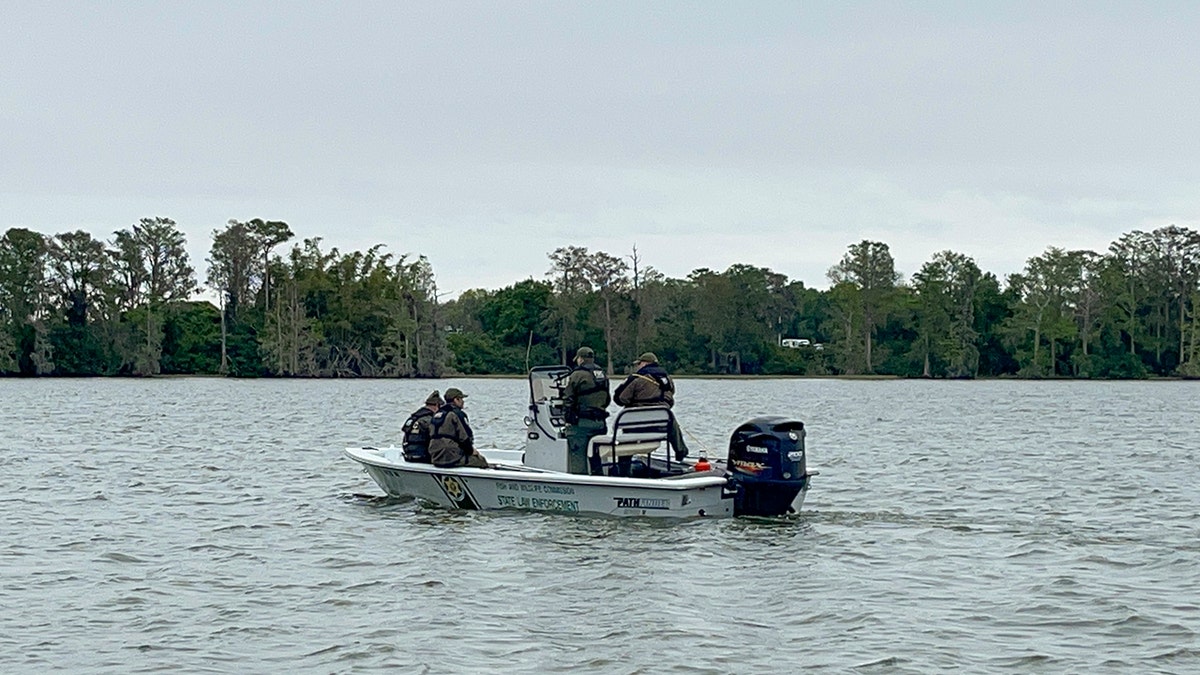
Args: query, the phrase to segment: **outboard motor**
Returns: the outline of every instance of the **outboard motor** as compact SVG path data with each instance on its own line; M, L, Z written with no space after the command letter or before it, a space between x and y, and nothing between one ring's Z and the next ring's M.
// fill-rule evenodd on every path
M736 428L730 439L727 468L731 475L730 482L737 490L734 508L735 515L767 516L782 515L791 512L794 499L808 487L805 450L805 431L803 422L779 416L765 416L752 419Z

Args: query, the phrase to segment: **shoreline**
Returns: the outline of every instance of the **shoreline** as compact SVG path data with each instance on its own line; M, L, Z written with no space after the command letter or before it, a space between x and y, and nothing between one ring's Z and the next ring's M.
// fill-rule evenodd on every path
M812 380L966 382L1150 382L1173 382L1200 381L1199 377L1179 376L1149 376L1142 378L1083 378L1059 376L1031 378L1012 376L1001 376L966 378L932 378L877 374L841 375L734 374L672 374L674 380ZM232 377L215 374L108 375L17 375L5 374L0 376L0 381L90 380L104 379L131 381L135 380L210 379L240 381L428 381L464 379L526 380L527 374L448 374L438 377L325 377L256 376ZM613 381L626 377L628 373L613 373Z

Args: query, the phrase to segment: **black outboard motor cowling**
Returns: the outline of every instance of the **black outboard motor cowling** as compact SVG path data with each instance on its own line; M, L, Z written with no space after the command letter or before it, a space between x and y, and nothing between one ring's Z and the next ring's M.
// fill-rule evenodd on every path
M734 515L774 516L789 513L794 500L799 493L808 487L805 446L805 431L803 422L779 416L765 416L752 419L739 426L731 436L727 463L731 485L737 488Z

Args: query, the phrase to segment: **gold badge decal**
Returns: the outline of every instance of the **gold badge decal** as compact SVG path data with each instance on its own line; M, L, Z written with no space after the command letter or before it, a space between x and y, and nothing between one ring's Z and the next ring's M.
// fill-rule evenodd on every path
M466 485L459 477L453 476L435 476L436 480L451 503L452 507L464 509L478 509L479 505L471 494Z
M452 476L442 477L442 482L448 496L453 501L457 503L461 501L465 494L463 487L458 479Z

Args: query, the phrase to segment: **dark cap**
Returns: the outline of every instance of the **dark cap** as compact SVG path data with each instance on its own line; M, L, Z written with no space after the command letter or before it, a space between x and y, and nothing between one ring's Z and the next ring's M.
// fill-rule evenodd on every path
M658 362L657 356L652 352L645 352L638 357L635 362L644 362L653 364Z
M444 401L441 397L439 390L434 390L427 398L425 401L425 405L437 405L439 406L444 405Z
M468 396L459 389L453 387L446 390L445 395L445 400L448 402L453 400L457 398L465 398Z
M594 350L592 348L585 346L581 346L576 352L576 358L594 358L595 356Z

